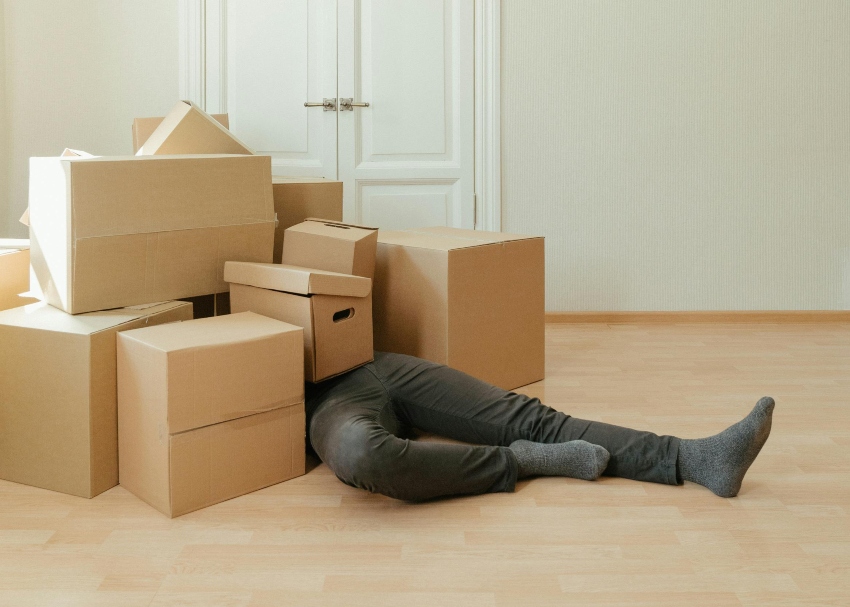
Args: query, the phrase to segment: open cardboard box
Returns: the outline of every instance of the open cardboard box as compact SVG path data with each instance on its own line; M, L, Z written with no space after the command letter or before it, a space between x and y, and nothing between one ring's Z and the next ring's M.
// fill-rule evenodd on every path
M137 153L142 146L165 119L164 115L157 117L143 117L134 119L132 127L132 136L133 154ZM211 117L225 128L229 130L229 118L227 114L210 114Z
M225 278L231 285L231 312L251 311L287 322L304 328L304 364L306 381L317 382L373 361L372 310L371 280L361 277L287 265L226 262L225 267Z

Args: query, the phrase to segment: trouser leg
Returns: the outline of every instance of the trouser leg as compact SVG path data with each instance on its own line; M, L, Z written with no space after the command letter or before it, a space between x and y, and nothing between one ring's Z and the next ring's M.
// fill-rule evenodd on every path
M311 444L319 456L344 483L400 499L416 501L451 495L472 494L514 490L517 474L516 460L508 448L497 446L481 446L409 441L403 437L407 432L394 413L388 393L369 365L343 377L321 392L321 401L308 421Z
M677 485L676 464L679 442L677 438L572 417L544 405L538 399L502 390L454 369L412 357L396 354L376 353L374 367L390 395L396 412L402 421L425 431L462 441L480 444L506 446L519 439L545 443L563 442L580 439L604 447L611 455L605 475Z

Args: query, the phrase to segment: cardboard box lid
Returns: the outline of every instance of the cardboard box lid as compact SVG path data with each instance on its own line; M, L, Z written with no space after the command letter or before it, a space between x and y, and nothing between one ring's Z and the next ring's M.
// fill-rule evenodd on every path
M288 265L239 262L229 261L225 263L224 278L226 282L243 284L260 288L305 295L329 295L359 297L367 297L371 291L371 279L363 277Z
M378 243L447 251L481 246L505 242L543 238L539 236L531 236L444 227L429 227L398 231L380 231L378 237Z
M75 315L69 314L44 302L36 303L0 312L0 324L24 328L81 335L90 335L137 320L137 319L183 306L192 306L188 302L171 301Z
M216 120L190 101L179 101L137 151L136 155L141 156L158 154L215 153L242 154L254 155L253 151Z
M159 325L138 330L125 331L122 338L137 339L157 350L164 352L171 352L251 341L277 334L295 331L302 332L302 328L285 322L250 312L242 312L234 314L197 319L185 323Z

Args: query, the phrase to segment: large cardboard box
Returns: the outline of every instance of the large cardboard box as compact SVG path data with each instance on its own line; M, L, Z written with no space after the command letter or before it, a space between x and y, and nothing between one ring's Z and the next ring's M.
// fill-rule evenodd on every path
M33 303L39 300L34 298L20 295L29 292L29 270L30 256L28 239L0 239L0 311Z
M315 218L311 218L285 230L282 251L281 264L306 267L369 278L373 278L378 234L378 229Z
M236 137L217 120L189 101L180 101L175 106L143 143L136 153L137 156L156 155L199 154L251 154L255 153Z
M231 284L231 311L235 313L248 310L304 328L304 367L306 381L318 382L372 361L373 355L371 279L319 270L284 265L226 262L225 277Z
M126 332L118 336L118 410L120 483L128 490L167 515L174 517L305 473L305 436L302 328L248 312Z
M132 127L132 142L134 155L138 151L163 121L165 117L153 117L135 118ZM209 114L212 118L226 129L229 129L229 121L228 114Z
M450 366L505 389L511 389L544 379L544 238L440 227L403 231L381 231L379 238L374 293L375 350L408 354Z
M275 211L278 222L276 226L273 259L276 263L281 262L284 234L285 230L310 218L318 218L340 222L343 218L343 185L341 181L334 181L321 178L303 177L284 177L274 176L273 181L273 191Z
M79 158L31 158L30 163L30 227L33 288L38 287L51 304L72 314L227 291L227 284L223 280L223 263L228 260L271 262L274 234L274 218L269 157L237 155L171 156Z
M192 305L181 301L158 304L71 316L45 303L39 303L0 312L0 466L0 478L7 480L90 498L116 485L118 481L117 405L116 398L116 332L175 321L192 319Z

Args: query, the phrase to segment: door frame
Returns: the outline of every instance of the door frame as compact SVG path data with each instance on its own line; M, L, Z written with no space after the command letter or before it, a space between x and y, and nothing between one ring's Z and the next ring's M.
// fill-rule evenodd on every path
M500 28L501 0L465 0L474 2L474 107L474 157L475 229L501 232L500 76ZM226 0L179 0L179 93L181 99L192 101L209 113L226 113Z

